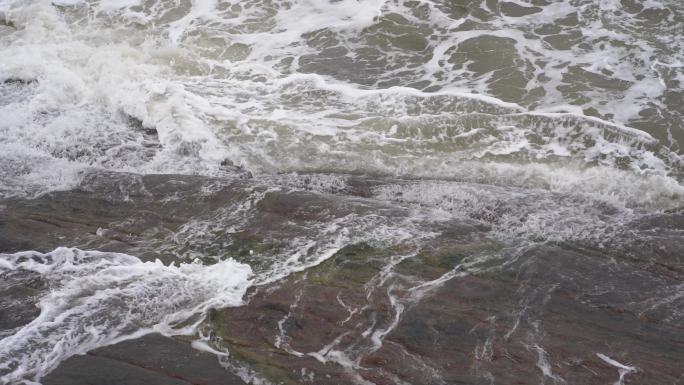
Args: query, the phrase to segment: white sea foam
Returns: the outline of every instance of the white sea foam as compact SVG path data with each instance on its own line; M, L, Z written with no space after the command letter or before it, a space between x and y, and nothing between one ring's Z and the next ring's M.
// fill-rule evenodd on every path
M419 14L396 2L370 0L359 2L306 1L224 5L208 0L198 0L179 8L171 2L108 1L63 4L58 8L48 2L3 3L3 12L15 31L0 38L3 55L0 65L4 79L37 79L31 86L12 88L0 111L6 118L0 125L3 144L28 148L71 168L98 167L142 173L182 173L222 175L221 161L228 159L258 174L305 171L372 173L417 177L452 178L498 184L507 183L506 169L518 169L533 186L567 184L607 196L616 193L631 202L642 201L641 186L653 183L667 187L663 194L678 199L683 160L680 155L652 136L627 124L646 104L665 109L661 96L677 83L661 84L666 77L681 78L680 58L630 34L631 20L624 28L598 20L592 3L580 1L552 3L531 16L494 18L474 29L462 26L476 20L469 14L457 20L439 2L425 1L427 13ZM483 37L512 40L515 64L534 63L524 89L544 88L544 100L515 100L490 88L495 75L449 64L455 50ZM560 49L534 36L532 29L577 14L578 28L592 49ZM613 74L611 82L626 82L616 91L559 92L572 75L580 82L595 81L603 69ZM411 49L395 46L394 29L405 38L428 36L426 50L433 52L429 62L411 62ZM34 177L31 191L68 188L78 182L78 173L64 173L61 179ZM354 67L364 46L397 60L399 67L379 60L377 68ZM327 47L347 51L335 60L351 60L344 76L326 70L337 65L317 56ZM369 86L352 72L381 78L403 79L399 83ZM156 130L155 138L145 137L127 117L134 117L144 128ZM424 80L438 87L427 91L408 84ZM574 93L591 100L581 105L569 99ZM608 117L584 116L590 106ZM381 44L368 40L373 36L390 39ZM615 40L617 44L601 45L602 38ZM668 135L670 144L677 142L677 133ZM569 182L560 181L557 175L570 175Z
M75 187L80 177L80 173L83 169L83 165L64 159L56 159L37 149L14 143L0 144L0 163L4 166L0 167L0 197L29 195L33 196L44 192L46 186L56 190L65 190Z
M601 353L596 353L597 357L598 357L605 362L617 368L618 370L619 376L618 380L613 385L623 385L624 377L628 374L638 371L638 368L631 366L625 365Z
M229 259L210 266L194 263L166 266L159 262L141 262L138 258L125 254L107 253L65 248L59 248L50 253L24 252L13 254L0 254L0 272L21 270L37 272L50 288L37 305L42 310L37 318L0 342L0 379L4 383L15 383L22 380L38 380L63 360L72 355L84 353L89 350L153 332L171 335L192 333L209 307L240 306L245 291L252 284L250 267Z
M437 220L449 220L456 218L480 222L491 228L491 236L502 241L518 241L522 239L537 241L590 241L600 246L610 242L611 238L621 233L621 228L635 218L634 212L617 201L607 201L597 197L562 194L549 194L543 190L531 191L527 189L498 188L490 186L452 182L426 181L402 185L396 184L374 188L374 194L378 199L412 205L426 211L425 216Z

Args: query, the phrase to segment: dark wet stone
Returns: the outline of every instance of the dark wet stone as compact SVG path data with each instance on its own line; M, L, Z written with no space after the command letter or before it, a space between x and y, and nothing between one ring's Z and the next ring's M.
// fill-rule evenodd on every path
M34 79L13 78L8 78L2 81L2 83L12 85L20 85L22 86L32 84L36 82L38 82Z
M647 318L650 300L661 290L668 290L660 275L629 263L615 262L553 247L541 247L530 250L504 269L499 268L451 279L416 302L408 302L398 324L385 338L380 349L361 356L359 373L365 379L380 384L396 384L396 378L411 384L463 383L528 384L558 381L575 384L602 384L615 382L619 376L616 368L603 361L597 354L603 354L622 363L639 367L639 371L628 375L625 383L673 383L681 374L677 363L684 355L684 343L681 332L684 320ZM216 313L211 323L221 345L274 380L286 383L305 383L302 372L310 373L324 385L353 380L339 365L319 362L310 355L298 355L317 352L337 338L336 350L362 351L368 338L363 332L373 325L384 326L391 322L392 312L385 289L370 294L368 285L379 270L370 264L358 265L349 262L399 254L361 244L343 249L326 263L271 287L256 290L245 307L225 309ZM413 265L396 268L403 273L425 275L410 268L426 264L436 277L454 263L442 266L439 258L427 264L418 256L408 259ZM433 255L453 255L454 245L432 250ZM674 303L665 313L672 315L678 305ZM550 378L540 368L547 364ZM359 312L352 316L348 309L355 309Z
M237 176L244 179L248 179L253 177L253 174L240 165L236 165L229 159L224 159L220 164L222 168L226 171L228 171Z
M41 294L46 288L45 282L41 278L39 274L33 272L19 271L0 272L0 339L9 330L25 325L38 316L39 310L35 305Z
M241 379L224 368L218 362L217 357L212 354L198 351L192 348L188 343L154 334L137 339L126 341L110 346L94 350L86 354L69 358L41 381L45 385L186 385L245 385Z
M32 200L15 199L3 202L5 208L0 211L0 252L13 252L25 250L48 252L59 246L65 246L133 254L144 260L160 259L167 263L179 257L157 250L167 237L193 218L212 213L219 208L229 205L245 196L240 180L227 181L208 178L166 175L151 175L143 177L127 174L105 173L87 175L80 187L74 190L53 192ZM204 194L202 188L216 188L215 194Z
M624 225L626 230L597 244L593 241L539 242L533 246L514 249L488 237L493 225L509 212L505 207L473 214L466 219L420 224L435 235L421 243L377 244L352 241L323 263L271 284L250 289L246 306L210 310L203 328L215 347L229 352L228 364L249 369L277 384L351 384L362 379L379 384L531 384L560 382L589 385L615 383L619 372L596 355L601 354L640 370L625 377L625 384L677 383L684 351L681 284L684 279L681 232L684 227L683 210L656 212ZM356 176L322 194L308 187L305 175L300 190L265 191L255 179L226 179L168 175L138 175L109 173L88 175L77 190L51 193L33 200L5 200L0 215L0 251L36 250L49 251L58 246L127 252L147 260L180 261L199 255L218 258L232 257L259 269L268 257L283 251L287 241L319 225L349 216L378 215L392 222L414 213L400 203L390 205L371 198L377 186L403 182ZM117 344L66 361L46 379L46 384L144 384L213 381L222 373L214 357L195 352L185 343L156 337ZM35 301L45 289L35 276L18 274L0 277L0 326L6 330L23 325L36 316ZM329 349L347 354L357 366L355 373L334 361ZM185 225L200 226L205 220L211 225L194 237L178 238ZM239 230L230 230L236 205L248 205L249 211L241 217ZM262 192L253 202L250 191ZM601 211L612 216L610 206Z
M143 121L133 116L126 115L127 124L133 129L142 133L145 140L153 142L156 146L161 147L158 136L158 130L154 127L146 126ZM147 144L148 148L152 144Z

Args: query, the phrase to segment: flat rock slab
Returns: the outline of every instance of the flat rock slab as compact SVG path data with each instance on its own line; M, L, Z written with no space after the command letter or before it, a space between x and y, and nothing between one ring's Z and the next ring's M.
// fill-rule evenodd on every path
M243 306L210 310L201 330L214 348L231 354L219 363L217 356L193 350L187 342L154 335L109 346L64 361L42 381L47 385L245 384L230 371L279 385L330 385L366 383L381 385L476 384L679 384L684 376L684 292L684 209L656 212L628 221L601 222L601 226L583 228L590 236L548 242L533 237L542 233L520 233L529 241L515 242L492 235L503 218L517 217L512 226L538 228L533 219L547 216L558 205L580 205L596 212L596 221L614 217L613 208L543 193L510 202L510 192L496 187L464 186L463 195L486 194L491 204L464 217L432 222L429 208L412 206L400 187L407 183L356 178L323 193L307 187L305 177L296 188L271 189L255 180L230 180L168 175L103 174L90 176L78 190L56 192L34 199L10 199L0 204L0 253L27 250L49 251L58 246L128 253L146 261L186 262L196 258L208 264L231 257L263 273L284 257L314 255L324 247L299 254L296 238L319 242L337 238L340 233L328 232L331 222L355 235L327 260L272 283L252 287ZM0 273L0 336L9 335L39 315L35 303L50 288L40 276L23 271ZM431 233L429 237L383 243L357 241L376 227ZM389 187L394 203L375 197L386 183Z
M74 356L66 360L55 370L40 381L45 385L216 385L245 385L243 381L220 365L215 355L193 349L188 343L156 334L152 334L141 338L127 341L94 350L84 355Z

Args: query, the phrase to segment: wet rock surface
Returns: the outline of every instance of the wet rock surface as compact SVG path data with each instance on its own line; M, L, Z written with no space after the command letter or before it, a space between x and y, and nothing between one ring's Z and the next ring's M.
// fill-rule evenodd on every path
M684 342L681 319L655 319L647 316L659 306L651 306L655 287L635 277L647 273L619 262L602 263L577 253L540 247L503 272L468 275L452 279L428 292L419 301L411 297L415 292L401 290L396 282L369 294L367 284L375 277L371 266L334 268L335 259L316 268L307 275L256 291L246 307L223 309L212 321L219 342L237 357L246 359L276 380L291 383L333 384L358 382L357 373L364 380L379 384L477 384L482 383L511 384L563 383L582 384L603 384L618 381L619 369L602 359L601 355L637 368L626 377L624 383L677 383L683 374L679 363L684 355ZM396 303L405 304L398 317ZM373 337L382 338L382 345L374 344ZM331 362L347 363L347 369ZM602 277L603 284L590 283ZM329 271L335 269L332 280Z
M277 189L264 187L252 179L215 179L199 177L98 173L88 176L77 190L51 193L31 200L14 198L0 202L0 253L27 250L48 251L60 246L127 253L148 261L186 262L197 258L206 265L229 257L250 264L257 274L279 263L286 268L292 255L310 264L283 277L268 275L248 292L245 306L210 310L200 330L214 349L230 353L219 357L193 350L187 342L154 335L98 349L66 360L44 380L44 384L238 384L257 379L284 384L557 384L675 384L684 377L684 257L683 251L684 214L679 210L655 213L626 224L617 239L621 247L600 247L594 242L529 241L512 243L489 234L499 220L472 217L435 221L429 209L400 204L391 205L373 196L377 187L390 182L359 177L317 188L304 176ZM38 275L15 271L0 273L0 336L6 336L38 316L37 301L48 289ZM392 242L380 243L362 237L363 232L392 231L395 223L422 229L424 237L396 236ZM321 240L317 245L299 245L301 235ZM329 249L334 251L327 260L317 261L315 256Z
M75 356L63 362L61 366L42 380L43 385L118 385L122 384L133 385L188 385L244 385L243 381L220 365L213 354L193 349L189 343L167 338L157 334L153 334L141 338L94 350L85 355Z

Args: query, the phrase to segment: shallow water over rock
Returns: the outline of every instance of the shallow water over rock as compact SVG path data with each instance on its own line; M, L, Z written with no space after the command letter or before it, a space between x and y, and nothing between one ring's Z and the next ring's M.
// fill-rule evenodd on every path
M13 317L3 320L4 336L40 327L41 322L56 322L68 313L45 319L50 303L39 299L51 290L51 297L96 304L88 312L112 311L112 300L92 300L113 293L94 277L114 267L120 275L142 263L135 257L119 267L103 264L109 252L124 253L163 264L195 262L195 267L181 264L178 274L160 265L134 279L141 293L157 291L177 300L173 311L184 316L168 320L145 317L129 325L121 318L99 344L108 344L158 330L168 335L198 333L202 346L229 354L216 356L221 364L247 381L257 378L274 383L538 383L543 381L598 384L617 380L619 369L602 356L636 369L627 372L625 381L656 383L677 381L681 356L682 300L684 217L680 209L644 215L605 204L583 205L583 212L597 211L591 224L571 220L570 238L549 237L527 222L548 221L544 227L564 225L545 211L551 204L556 213L580 198L541 192L529 202L512 190L494 186L449 182L449 205L424 195L421 206L415 203L411 188L439 182L341 176L333 180L321 175L286 175L266 179L223 179L174 175L141 175L93 172L77 190L51 193L35 199L16 198L6 202L1 214L0 240L6 251L30 249L45 252L65 243L84 250L97 249L101 254L78 254L94 275L75 293L67 281L44 272L74 268L56 263L62 252L4 255L3 276L3 308L13 309ZM220 297L226 292L200 292L200 281L210 279L214 266L232 260L252 266L251 287L237 307L222 308ZM125 299L129 314L170 311L152 297L136 294L132 303ZM54 347L79 338L79 329L46 329L40 333ZM52 361L30 361L46 369L26 375L44 375L72 354L64 350ZM75 384L84 383L67 373L80 370L76 359L58 371ZM488 205L469 212L467 194L477 194ZM0 354L27 355L26 347L7 343ZM164 365L151 347L148 366ZM42 317L36 318L35 303L41 304ZM514 233L508 231L514 220L519 227ZM162 277L171 273L168 288ZM517 218L515 207L526 207ZM184 299L186 287L195 292Z

